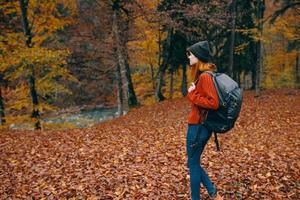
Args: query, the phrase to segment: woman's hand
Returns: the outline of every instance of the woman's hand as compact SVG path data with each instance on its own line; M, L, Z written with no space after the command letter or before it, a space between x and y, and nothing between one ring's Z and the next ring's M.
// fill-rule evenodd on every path
M190 87L189 86L188 92L190 92L194 90L196 86L195 87L194 81Z

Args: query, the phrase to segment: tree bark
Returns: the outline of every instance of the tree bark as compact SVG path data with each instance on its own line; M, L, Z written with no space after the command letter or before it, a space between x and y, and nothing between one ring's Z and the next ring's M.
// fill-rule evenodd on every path
M130 69L128 61L129 59L127 47L129 23L127 19L123 24L123 30L120 23L120 16L121 8L119 4L119 1L115 1L114 3L113 1L113 30L115 37L117 45L117 48L118 62L120 66L121 71L121 75L123 87L123 93L124 103L129 104L123 107L127 112L129 109L129 107L133 107L138 105L138 103L136 95L134 91L133 83L132 82Z
M186 67L187 65L186 64L182 64L182 69L183 71L182 78L181 91L183 96L186 96L187 94L187 78L186 71L187 67Z
M32 98L33 107L32 111L31 118L33 118L35 122L34 124L35 130L41 129L40 119L40 115L39 111L38 106L39 105L38 98L36 90L35 81L35 77L34 66L30 65L30 73L28 77L28 81L30 90L30 94ZM30 49L33 45L31 41L32 37L32 35L31 31L29 27L29 24L27 16L27 9L29 0L19 0L20 8L21 8L22 18L23 27L25 36L26 36L26 46Z
M161 44L162 42L161 33L161 24L159 20L158 36L158 66L162 65L161 64L162 52Z
M127 50L127 47L125 43L124 49L125 59L126 57L125 62L126 77L128 84L128 103L129 107L134 107L139 105L134 89L131 76L130 68L128 62L129 58Z
M254 66L256 67L252 69L251 72L252 72L251 75L251 81L252 79L251 83L252 81L251 90L255 90L256 86L256 75L257 77L256 68L258 66Z
M148 64L150 65L151 77L151 79L153 91L155 91L155 81L154 78L155 80L154 75L154 68L152 64L153 63Z
M120 67L118 63L116 66L116 71L117 87L117 94L118 110L118 114L119 116L123 115L123 102L122 93L123 95L122 86L122 81Z
M0 125L4 125L6 122L5 118L4 103L2 95L2 89L0 84ZM2 81L1 78L0 81Z
M241 74L240 71L236 71L236 80L239 86L241 86L241 77L240 79Z
M257 42L257 54L256 73L256 82L255 86L256 96L260 96L260 84L262 73L263 62L262 47L262 39L261 41L263 30L263 24L262 20L264 15L265 4L265 0L259 0L258 2L257 19L259 22L258 27L259 37L260 37L258 41Z
M30 74L31 74L28 78L30 90L31 98L32 96L33 109L31 117L34 119L35 119L35 129L41 129L40 118L40 116L38 106L38 98L37 93L35 87L36 89L35 82L35 77L34 68L31 64L30 68L31 72Z
M130 69L129 62L129 58L127 45L128 39L129 23L129 19L126 19L124 24L125 28L122 35L121 33L120 35L122 43L122 49L123 49L122 53L124 53L125 63L126 74L126 78L128 83L128 98L129 107L134 107L139 105L134 89L132 81Z
M171 43L171 39L173 34L173 29L169 28L171 29L168 29L166 44L165 53L163 57L163 60L159 68L157 79L157 83L156 87L155 96L158 102L159 101L163 101L165 98L162 93L161 91L163 84L163 79L165 72L167 68L168 63L170 56Z
M119 25L119 8L118 10L116 5L114 10L113 8L113 31L116 43L116 47L117 57L118 62L117 65L119 65L120 69L120 78L122 85L122 95L123 111L128 112L129 110L129 102L128 97L129 99L128 90L128 80L126 77L126 65L124 56L122 52L122 42L120 38L120 35L119 30L120 32Z
M169 92L170 96L170 99L173 99L174 88L174 84L173 83L174 80L173 77L174 79L173 74L174 74L173 70L170 70L170 88Z
M232 27L230 41L230 51L229 60L228 75L231 77L233 77L234 71L233 73L234 59L234 49L235 35L236 19L236 0L232 0Z

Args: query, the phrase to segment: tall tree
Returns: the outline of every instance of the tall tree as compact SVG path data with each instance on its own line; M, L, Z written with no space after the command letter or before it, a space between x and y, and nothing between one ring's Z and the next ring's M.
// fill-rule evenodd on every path
M264 33L263 35L265 52L264 55L264 77L262 81L265 88L282 87L299 87L299 72L297 68L298 62L298 58L300 50L300 45L299 28L300 16L298 12L296 7L288 10L281 16L277 17L274 22L268 21L270 18L265 18L264 22L271 22L264 24ZM271 2L266 6L270 9L267 9L265 15L268 16L272 16L275 11L281 8L285 4L272 4Z
M296 13L299 11L300 3L300 1L298 0L275 0L272 2L276 3L281 2L281 4L280 8L275 11L271 16L270 22L272 25L276 21L278 17L282 16L289 10L293 10L295 14ZM299 54L300 48L300 43L299 39L297 40L289 40L288 42L288 46L287 51L290 52L294 50L297 50L295 61L295 76L296 76L295 80L298 86L296 87L300 88L300 79L299 62L300 52ZM298 11L297 9L298 7Z
M256 18L258 23L257 27L258 33L257 48L256 75L256 81L255 86L256 96L259 96L260 94L260 83L262 75L263 55L262 39L263 29L263 20L265 8L265 0L258 0L256 1L257 7L257 13Z
M13 112L19 111L25 121L29 119L24 117L25 113L31 112L30 120L34 122L34 129L41 129L40 116L40 112L45 110L52 111L56 108L53 102L54 96L58 93L71 93L64 85L67 81L78 81L69 72L65 67L67 57L70 53L61 47L58 41L57 31L62 29L68 24L73 23L70 12L66 15L65 11L71 11L67 9L65 4L59 4L55 2L33 1L20 0L18 1L8 1L0 5L0 11L4 11L8 23L0 24L5 27L0 44L0 58L3 62L0 63L0 73L4 74L8 84L10 92L7 95L8 102L6 108ZM14 115L10 116L6 115L6 119L8 123L15 122ZM24 39L26 44L24 49ZM20 24L20 15L22 20Z
M246 78L250 73L253 75L253 79L252 83L255 84L255 74L256 66L255 68L256 62L256 34L253 30L256 28L255 23L256 15L255 11L255 7L252 1L248 1L236 0L236 8L235 31L234 36L235 44L233 50L233 55L234 53L233 60L234 65L233 72L233 78L238 82L240 82L240 78L243 72L243 77ZM250 88L250 84L249 86L248 90ZM255 88L253 85L253 89ZM247 85L248 88L248 82Z
M187 68L187 64L183 64L181 65L182 67L182 81L181 81L182 83L181 88L181 92L183 96L186 96L188 91L187 88L187 72L186 74Z
M141 98L142 103L153 103L155 100L155 92L157 81L158 69L161 64L161 50L162 42L167 35L162 31L162 18L159 12L157 12L157 6L159 3L159 1L151 1L137 0L138 5L138 9L136 9L138 14L134 21L134 28L131 32L134 37L130 37L135 40L130 40L128 47L130 55L130 62L133 67L133 79L135 83L137 93ZM146 68L149 68L149 74L145 72Z
M0 125L4 125L6 122L5 117L5 113L4 100L2 92L2 88L4 80L3 81L4 75L5 74L1 73L1 70L0 71ZM2 9L1 8L2 5L0 3L0 29L5 29L6 22L5 15ZM5 47L1 46L4 43L0 43L0 62L1 63L3 63L5 61L2 58L3 54L3 50L1 50ZM2 42L2 38L6 36L5 35L2 30L0 33L0 39ZM1 68L1 64L0 65L0 69Z
M35 129L41 129L40 116L40 112L38 107L39 105L38 98L36 90L35 70L33 65L29 65L30 72L28 76L28 80L32 102L33 107L32 108L32 112L31 116L34 120L35 118L35 124L34 122ZM27 11L29 0L19 0L21 12L22 14L22 20L23 28L26 40L26 44L27 48L32 48L33 44L32 43L32 37L31 29L29 26Z
M120 36L119 20L120 16L120 8L119 1L114 1L113 7L113 29L114 37L116 42L117 64L117 73L119 80L117 80L118 82L118 86L122 86L122 89L120 88L117 90L122 92L121 100L117 103L123 103L123 105L119 105L120 109L119 112L122 112L122 113L119 113L119 115L123 114L123 110L123 109L127 112L129 111L128 90L128 81L125 75L126 75L126 71L125 60L124 55L122 51L123 50L122 46L122 42ZM118 99L120 99L120 95L119 92L118 93Z
M157 83L155 92L155 96L157 100L158 101L162 101L166 98L163 95L161 90L163 85L163 81L164 75L168 66L168 64L171 54L172 43L171 43L173 35L173 30L172 28L168 28L167 33L167 38L164 44L164 49L162 57L162 62L160 66L159 65L159 69L157 77Z
M129 19L130 11L126 8L126 4L131 3L131 2L116 0L112 2L111 6L113 12L112 21L113 19L112 27L114 36L116 44L117 61L118 61L117 65L119 65L120 69L121 78L119 81L121 81L123 94L122 93L123 101L123 108L125 112L129 111L129 107L137 106L138 102L134 91L129 64L129 59L127 46L128 38L129 25L130 23Z
M230 49L229 64L228 73L232 78L233 76L234 60L234 52L235 36L236 19L236 0L232 0L231 7L231 18L232 18L231 22L232 26L231 30L230 45Z
M129 107L134 107L138 105L139 105L134 89L133 85L129 63L129 58L127 45L129 38L128 36L129 32L130 20L128 15L123 24L124 28L123 29L122 45L123 51L122 51L124 55L125 60L125 73L126 79L128 83L128 103Z
M119 116L123 115L124 110L123 105L124 107L123 99L124 101L123 97L123 93L122 82L120 66L118 63L116 67L116 70L115 74L116 72L117 86L117 96L118 110L118 114Z

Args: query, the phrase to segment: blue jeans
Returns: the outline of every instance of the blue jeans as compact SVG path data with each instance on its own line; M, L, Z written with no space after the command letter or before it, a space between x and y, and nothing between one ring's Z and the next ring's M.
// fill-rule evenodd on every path
M207 190L210 196L214 196L216 189L205 171L201 166L200 162L202 153L208 141L212 134L212 132L208 130L205 126L201 125L188 124L188 128L186 138L186 146L188 161L187 159L187 164L189 169L190 179L190 187L192 200L200 200L200 184L203 183Z

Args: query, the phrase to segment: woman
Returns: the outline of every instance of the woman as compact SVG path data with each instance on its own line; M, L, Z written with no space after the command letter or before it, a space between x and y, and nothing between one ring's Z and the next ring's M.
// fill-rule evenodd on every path
M217 92L216 91L211 75L202 72L210 70L211 71L216 71L216 66L208 61L210 60L209 46L207 41L201 41L187 48L187 53L190 63L191 77L195 79L191 86L189 87L187 97L191 103L192 109L188 118L188 127L186 139L187 156L188 158L187 162L190 175L190 185L192 200L200 200L200 184L203 183L207 190L210 197L217 200L221 200L222 198L218 193L216 188L213 184L205 171L201 166L200 162L201 156L205 146L212 134L213 133L200 123L204 121L209 109L217 109L219 105Z

